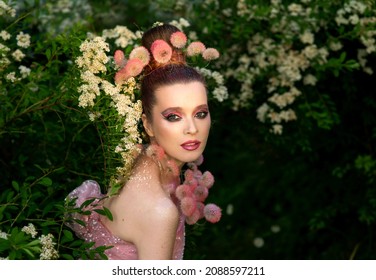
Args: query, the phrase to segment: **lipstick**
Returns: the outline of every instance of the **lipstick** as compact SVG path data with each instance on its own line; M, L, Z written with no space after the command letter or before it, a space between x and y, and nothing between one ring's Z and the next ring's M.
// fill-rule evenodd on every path
M193 140L185 142L182 144L181 143L181 147L185 149L186 150L190 151L194 151L194 150L198 149L201 143L201 142L196 140Z

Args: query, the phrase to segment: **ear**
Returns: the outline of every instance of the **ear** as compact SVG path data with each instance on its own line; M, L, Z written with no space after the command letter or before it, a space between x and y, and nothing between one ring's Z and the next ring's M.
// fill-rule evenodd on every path
M148 119L145 114L142 114L142 119L143 125L145 129L145 131L148 135L150 137L154 137L154 135L150 121Z

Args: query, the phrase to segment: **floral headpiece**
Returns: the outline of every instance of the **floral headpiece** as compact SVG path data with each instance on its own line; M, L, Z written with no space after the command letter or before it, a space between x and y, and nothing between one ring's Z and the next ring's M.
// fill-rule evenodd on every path
M130 174L134 161L135 156L141 151L140 147L143 142L142 134L139 126L142 113L142 106L140 98L140 88L139 79L145 67L150 67L149 63L156 63L162 65L169 63L186 63L185 58L193 58L189 60L200 62L196 58L201 55L205 62L219 57L219 52L212 48L205 48L204 44L196 41L189 44L186 35L182 32L176 32L171 35L168 42L157 39L149 50L139 45L142 33L138 31L134 33L124 26L117 26L113 29L104 29L101 36L91 34L80 46L81 55L74 61L79 71L79 85L77 90L78 106L87 110L90 120L95 123L103 142L103 150L106 160L106 169L110 178L105 184L109 186L111 190L110 194L116 194ZM224 85L224 78L219 72L210 70L206 64L205 69L196 65L195 69L205 77L210 94L214 99L220 102L228 98L227 89ZM175 61L177 53L184 56L184 61L180 56L180 62ZM128 60L122 50L127 50Z
M133 49L130 53L128 62L126 59L123 50L116 50L114 56L115 62L119 69L115 76L115 82L118 84L122 83L132 77L135 77L141 74L143 70L149 63L152 55L155 61L163 65L172 62L173 50L172 46L183 52L188 57L192 57L200 55L202 56L204 60L209 61L219 58L220 54L215 48L207 48L202 42L198 41L191 42L185 49L187 42L187 37L182 31L178 31L171 34L169 43L161 39L158 39L153 42L150 48L151 53L144 46L139 46Z

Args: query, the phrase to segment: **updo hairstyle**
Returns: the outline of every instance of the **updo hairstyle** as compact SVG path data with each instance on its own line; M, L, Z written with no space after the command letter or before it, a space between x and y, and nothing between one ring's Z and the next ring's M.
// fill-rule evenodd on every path
M182 51L172 46L170 42L171 34L180 30L174 26L166 24L154 27L145 32L142 38L142 45L151 52L151 45L156 40L161 39L168 43L173 50L171 60L164 64L159 63L151 56L149 64L144 69L145 76L143 78L141 82L141 99L144 112L149 121L152 121L152 108L156 102L155 93L157 89L163 86L176 84L179 83L188 83L196 81L200 82L205 86L205 81L202 75L198 73L195 69L187 65L186 62L185 57Z

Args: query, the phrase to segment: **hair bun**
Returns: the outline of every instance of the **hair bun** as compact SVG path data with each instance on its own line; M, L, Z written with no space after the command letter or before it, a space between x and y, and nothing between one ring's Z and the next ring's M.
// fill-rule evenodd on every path
M142 38L142 45L150 51L151 55L149 63L145 68L145 71L148 73L156 69L166 65L175 64L182 65L186 65L186 59L184 53L173 45L171 42L171 35L178 32L182 32L176 27L168 24L158 26L154 27L145 32Z

